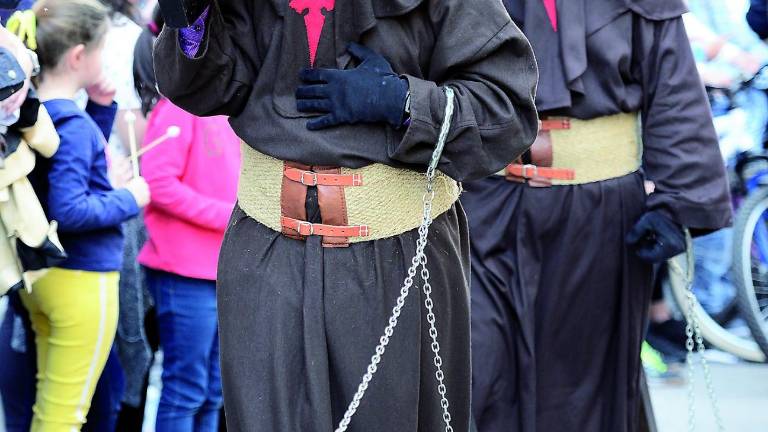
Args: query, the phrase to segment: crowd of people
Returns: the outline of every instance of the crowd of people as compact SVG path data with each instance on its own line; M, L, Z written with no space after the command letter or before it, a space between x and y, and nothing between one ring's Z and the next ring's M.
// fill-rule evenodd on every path
M48 114L58 136L58 150L47 160L40 158L29 176L48 220L56 220L56 231L51 240L67 254L42 276L19 277L20 289L9 294L9 308L3 319L0 384L7 431L83 429L97 431L142 430L150 361L158 347L163 353L163 386L156 422L157 430L217 430L222 406L215 294L216 263L225 228L235 202L240 158L239 142L224 117L198 118L176 107L157 92L152 62L152 44L163 25L161 13L152 5L127 1L49 0L17 5L22 14L5 13L9 28L28 28L31 13L36 29L24 42L34 47L41 71L27 100L38 99L42 118ZM23 48L9 41L14 57L30 58Z
M149 0L22 0L0 12L0 126L0 231L9 241L0 246L0 290L9 300L0 328L0 396L6 431L139 431L144 426L150 365L162 358L162 387L154 426L157 431L326 431L347 420L352 431L456 431L501 432L639 432L641 348L648 327L678 350L684 341L654 286L655 269L685 248L685 229L696 236L697 292L706 308L716 311L728 297L726 257L732 211L724 165L733 151L763 151L768 112L766 91L740 88L736 104L747 112L736 148L727 147L711 117L719 108L703 89L734 89L768 65L768 48L747 25L745 4L722 0L568 0L476 0L372 0L164 1L165 12L184 3L198 5L181 28L167 27L159 5ZM445 142L429 203L430 224L422 225L423 176L437 142ZM768 13L764 2L753 1L749 22L761 36L768 35Z

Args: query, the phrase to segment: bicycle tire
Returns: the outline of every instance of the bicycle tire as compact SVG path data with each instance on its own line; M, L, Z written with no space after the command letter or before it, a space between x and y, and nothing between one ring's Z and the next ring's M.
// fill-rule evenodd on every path
M731 333L714 320L704 309L695 298L693 314L698 318L702 335L707 342L718 349L732 354L742 359L753 362L766 362L766 356L759 346L752 340L744 339ZM685 253L671 259L669 264L668 279L670 290L680 311L686 311L688 307L687 294L689 282L686 275L688 259Z
M751 246L753 234L759 218L768 208L768 188L763 187L751 194L738 209L734 226L733 265L732 269L734 283L739 301L739 305L743 316L757 344L765 355L768 356L768 327L763 321L762 316L756 296L752 274Z
M733 298L718 312L712 316L713 318L719 325L724 326L726 325L735 319L741 316L741 309L738 302L739 302L738 298L734 292Z

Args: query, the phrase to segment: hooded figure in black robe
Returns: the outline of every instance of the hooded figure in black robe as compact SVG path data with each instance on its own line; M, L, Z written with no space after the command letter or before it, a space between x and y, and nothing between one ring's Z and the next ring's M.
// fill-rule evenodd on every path
M550 19L543 0L504 0L510 14L532 43L541 72L536 101L541 117L562 116L587 120L619 113L640 113L643 156L641 170L622 177L585 184L546 187L510 182L499 176L466 183L462 201L467 211L472 242L473 411L479 432L630 432L638 431L640 351L651 294L652 261L662 261L681 249L667 249L662 240L670 237L680 246L683 226L698 234L728 226L732 218L724 169L705 93L700 82L681 17L685 6L678 0L560 0L556 2L557 31ZM628 234L639 231L641 240L633 248L627 245ZM643 180L654 181L656 190L647 196Z
M439 170L457 181L487 176L499 170L529 147L537 132L537 115L533 102L537 73L531 47L497 0L221 0L211 6L206 20L187 31L205 31L198 51L187 54L179 31L165 27L155 46L155 68L160 90L176 104L197 115L229 114L234 131L252 148L275 159L309 165L360 168L376 163L423 173L433 153L445 112L446 98L441 85L456 90L455 111ZM413 230L379 240L354 243L344 248L324 248L319 237L310 235L305 241L288 238L245 213L242 194L222 246L219 265L218 296L222 379L229 431L329 432L341 421L386 325L415 251L418 232ZM356 432L433 432L444 429L423 296L417 282L408 298L384 358L348 430ZM458 202L435 219L430 232L427 253L453 430L467 432L470 414L469 287L469 246L464 213ZM384 58L393 74L406 80L410 94L409 121L395 126L381 122L359 122L315 130L306 127L320 116L298 108L296 95L302 69L309 67L354 71L359 62L348 50L349 42L358 42ZM307 188L305 217L309 223L327 222L319 207L317 187ZM377 109L375 97L365 101ZM394 213L383 206L379 212Z

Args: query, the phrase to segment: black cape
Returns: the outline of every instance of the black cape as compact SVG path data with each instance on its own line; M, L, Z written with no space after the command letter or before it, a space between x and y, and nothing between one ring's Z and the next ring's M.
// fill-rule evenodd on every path
M483 177L502 168L530 145L536 133L537 119L533 101L536 77L535 64L530 46L497 0L336 0L332 15L327 9L315 66L346 68L354 66L346 51L346 42L357 41L383 54L408 81L411 93L411 125L398 131L382 124L343 126L313 133L305 128L307 115L296 111L294 94L299 70L310 63L304 18L289 7L288 0L221 1L207 21L206 36L199 58L189 59L179 50L177 32L164 28L154 50L159 89L178 105L198 115L229 114L234 129L251 147L275 157L315 165L358 167L375 162L424 170L435 146L445 110L444 84L457 90L456 111L440 169L456 179ZM222 376L228 427L231 431L328 432L338 424L358 385L390 315L416 247L417 230L379 240L352 244L349 248L322 248L320 239L312 236L306 242L290 239L260 224L237 208L225 238L219 263L218 296ZM352 432L434 432L442 429L443 422L420 285L414 287L383 361L348 431ZM470 395L469 309L469 248L465 217L459 203L433 222L427 252L454 431L465 432L469 429ZM310 222L321 222L314 188L309 189L307 207Z
M558 33L553 31L540 0L504 0L510 13L532 43L539 65L541 77L535 102L542 115L562 115L585 119L625 112L640 112L642 117L643 167L648 178L656 183L657 191L648 198L648 208L664 210L680 224L699 231L718 229L731 223L731 209L724 167L706 96L698 74L681 17L686 8L680 0L570 0L557 2L560 24Z
M724 168L706 99L680 15L685 9L680 1L558 0L559 32L552 29L541 0L507 0L510 13L531 40L542 73L536 102L543 115L560 115L588 119L624 112L642 115L643 170L620 178L581 185L534 188L495 177L466 183L462 202L466 208L472 236L472 282L473 408L480 432L638 432L640 353L651 294L651 267L637 258L625 245L625 235L646 210L661 210L681 224L700 232L718 229L731 223L731 208ZM646 178L656 182L656 192L647 197L642 183Z

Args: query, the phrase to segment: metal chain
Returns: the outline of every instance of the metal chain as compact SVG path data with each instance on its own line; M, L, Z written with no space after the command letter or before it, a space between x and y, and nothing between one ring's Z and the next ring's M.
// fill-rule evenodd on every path
M422 255L421 261L422 267L421 274L424 281L423 290L425 297L425 305L427 312L427 320L429 324L429 334L432 340L431 347L434 354L434 363L436 370L435 374L438 384L438 391L441 397L441 407L443 411L443 420L446 426L445 432L454 432L451 423L451 416L449 410L449 403L446 395L447 391L444 381L444 374L442 368L442 359L440 355L440 346L438 340L438 332L435 324L436 320L433 310L433 302L431 296L432 287L429 281L429 272L427 268L427 255Z
M704 339L701 333L699 317L694 312L696 304L696 299L692 289L694 277L693 273L695 264L693 252L693 247L690 232L686 230L687 257L687 269L685 273L676 262L670 260L670 268L682 276L686 285L686 325L685 330L687 338L686 343L686 360L688 372L688 432L694 432L696 428L694 374L694 347L696 348L702 367L704 379L717 429L720 432L725 431L719 408L718 400L714 388L708 362L704 355L705 351Z
M686 343L686 349L687 351L686 358L688 378L688 390L687 394L688 406L688 432L694 432L696 427L695 404L695 378L694 371L693 348L694 348L693 312L694 306L692 296L690 292L686 292L686 297L687 301L686 308L686 325L685 329L687 338Z
M442 370L442 359L439 354L440 348L437 339L438 334L435 324L435 316L432 310L431 287L429 283L429 272L426 267L427 258L424 252L428 239L429 226L432 222L432 203L435 195L434 186L437 166L440 160L448 135L454 110L454 92L452 88L445 87L446 103L445 114L437 145L434 151L426 174L427 180L426 190L422 198L423 204L423 216L421 224L418 230L419 236L416 247L416 253L411 262L408 273L384 331L377 345L356 392L335 432L346 432L381 362L383 356L396 327L407 297L414 282L418 267L422 265L421 276L424 281L425 305L427 309L427 319L430 326L429 333L432 340L432 349L435 355L434 360L444 422L446 423L445 432L453 432L447 397L447 390L444 384L444 374Z

